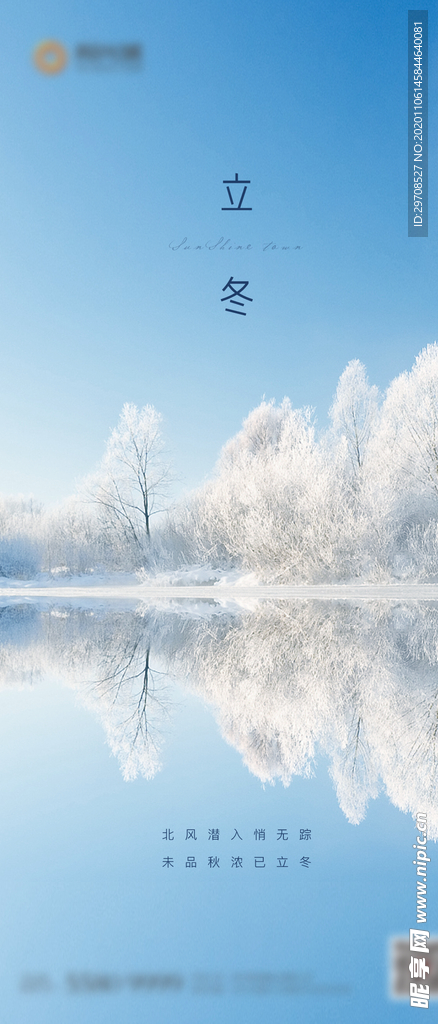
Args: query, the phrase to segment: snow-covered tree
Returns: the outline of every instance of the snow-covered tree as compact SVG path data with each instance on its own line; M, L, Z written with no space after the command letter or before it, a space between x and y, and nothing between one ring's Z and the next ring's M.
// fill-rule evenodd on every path
M350 485L343 470L344 454L337 446L327 447L318 442L310 410L294 409L286 398L278 407L272 402L264 402L248 416L238 434L226 444L220 457L216 478L190 499L179 528L185 539L192 536L194 559L231 564L258 574L264 580L272 582L300 581L307 582L356 576L360 570L362 519L352 505Z
M111 434L99 469L88 481L88 490L93 500L100 508L103 522L117 533L121 533L128 542L143 551L145 542L150 539L150 521L152 516L163 510L163 501L169 476L169 466L163 459L164 445L161 433L162 416L151 406L147 405L140 410L133 403L125 403L118 424Z
M383 408L380 428L376 437L376 444L380 454L387 463L390 476L399 489L414 488L419 496L424 492L438 499L438 346L435 341L420 352L411 371L402 373L389 386Z
M345 437L352 466L355 472L362 467L368 442L372 431L376 426L378 411L378 387L369 385L365 367L357 358L349 362L339 380L335 397L330 412L334 431Z
M45 541L45 516L42 507L31 498L26 498L22 496L6 496L0 495L0 576L17 576L23 578L29 578L35 575L40 569L43 556Z

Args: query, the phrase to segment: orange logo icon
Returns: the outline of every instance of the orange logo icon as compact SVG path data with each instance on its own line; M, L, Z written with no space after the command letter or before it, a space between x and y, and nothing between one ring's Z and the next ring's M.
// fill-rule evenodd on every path
M39 71L45 74L52 75L57 74L64 70L68 62L68 56L67 51L62 44L54 40L45 40L37 45L34 50L33 57L35 65Z

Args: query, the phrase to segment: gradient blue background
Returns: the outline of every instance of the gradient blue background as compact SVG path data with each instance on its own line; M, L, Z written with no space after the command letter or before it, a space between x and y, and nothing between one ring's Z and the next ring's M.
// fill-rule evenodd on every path
M77 479L92 469L125 401L154 404L163 414L180 488L195 486L210 472L220 448L263 395L314 406L323 425L339 375L349 359L360 358L380 388L412 363L419 349L437 338L436 151L436 5L430 7L430 188L429 239L407 238L407 7L400 3L310 3L197 0L52 3L4 4L0 112L2 139L0 280L2 373L0 489L55 501L71 493ZM210 715L187 703L163 773L152 783L124 784L96 723L53 681L32 692L2 695L1 791L4 837L1 845L3 1005L10 1024L114 1022L266 1022L268 1012L278 1020L355 1021L407 1019L411 1008L386 1002L388 935L406 932L414 921L411 821L379 799L360 827L347 825L323 766L316 780L263 790L220 739ZM153 1005L145 996L65 997L57 987L51 995L27 997L16 991L21 971L47 971L59 987L66 970L284 970L313 969L317 977L353 986L346 1001L282 999L274 1007L263 1001L164 997ZM237 892L227 880L159 869L161 827L238 823L251 830L263 817L267 827L311 825L313 870L297 872L285 898L275 878L249 875ZM113 43L139 41L145 46L145 68L137 73L82 73L73 61L62 75L44 78L31 64L33 46L47 36L61 40L71 52L81 42ZM196 245L230 235L236 244L275 242L303 248L264 253L172 252L168 244L186 237ZM246 319L225 314L219 298L229 275L248 277L254 301ZM251 181L251 214L223 214L224 179L237 172Z
M176 491L199 484L211 470L221 446L263 396L314 406L323 426L339 375L349 359L360 358L368 367L372 381L385 388L394 375L411 366L417 352L438 336L436 272L436 5L430 8L430 238L407 238L407 7L401 3L275 2L172 0L76 3L46 2L6 7L1 59L1 285L2 376L0 488L3 492L31 494L48 501L64 498L95 464L125 401L154 404L162 413L177 476ZM80 71L72 56L80 42L117 43L135 41L144 45L145 61L141 72ZM236 244L300 244L300 250L239 253L169 250L170 241L200 244L230 235ZM42 76L31 63L33 46L46 37L62 40L73 59L58 76ZM246 318L225 314L220 291L230 276L249 279L253 302ZM225 192L222 180L236 173L249 178L252 213L221 213Z

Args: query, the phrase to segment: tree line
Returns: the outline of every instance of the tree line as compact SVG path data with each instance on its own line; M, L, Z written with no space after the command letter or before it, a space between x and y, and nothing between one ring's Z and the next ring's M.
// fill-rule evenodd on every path
M294 409L287 397L280 405L265 400L249 414L237 435L224 446L212 478L173 507L169 507L170 464L165 452L161 416L150 404L141 409L127 402L107 443L101 463L71 498L50 511L24 498L2 498L0 504L0 575L30 578L40 572L140 571L147 574L191 565L251 572L265 582L330 582L363 579L374 581L435 579L438 565L438 347L435 342L420 352L411 371L398 375L382 398L375 385L369 384L365 367L355 358L341 375L330 412L330 428L318 432L312 409Z

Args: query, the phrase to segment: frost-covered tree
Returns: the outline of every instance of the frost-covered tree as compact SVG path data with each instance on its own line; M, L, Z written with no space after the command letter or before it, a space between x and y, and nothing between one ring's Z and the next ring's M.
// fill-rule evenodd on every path
M0 499L0 575L32 576L41 571L73 573L99 570L178 569L185 565L232 569L254 574L259 581L285 583L347 582L359 578L383 582L395 579L438 579L438 347L436 343L421 351L412 369L393 380L380 411L377 389L368 383L365 368L357 359L350 362L341 376L331 410L333 429L320 434L309 409L294 409L287 397L280 405L265 400L247 416L237 434L226 443L211 481L187 497L155 530L150 544L152 516L164 510L169 471L164 455L160 416L152 406L125 405L96 472L86 480L80 492L47 512L22 499Z
M125 403L117 426L111 433L101 465L93 477L88 480L88 491L94 501L100 508L103 522L117 533L121 533L128 542L143 551L145 542L150 539L150 521L152 516L163 510L163 501L169 476L169 466L164 460L164 445L161 433L162 416L151 406L147 405L140 410L133 403Z
M22 496L6 496L0 495L0 576L17 576L23 578L29 578L35 575L40 569L45 543L45 516L42 507L31 498L26 498Z
M368 442L372 431L376 424L378 412L378 387L369 385L365 367L357 358L349 362L346 368L340 377L336 393L330 412L335 432L345 437L352 466L355 472L362 467Z
M225 445L220 458L215 479L191 498L176 529L186 538L192 538L192 560L232 565L257 574L266 581L293 581L313 582L330 578L337 579L357 576L360 569L360 541L363 525L349 494L351 488L343 470L344 452L319 444L310 410L294 409L286 398L278 407L272 402L264 402L250 413L237 435Z
M376 437L376 445L382 461L386 461L390 478L399 489L405 489L408 484L420 494L425 492L438 498L438 346L435 341L420 352L411 371L402 373L389 386L383 407L380 428Z

